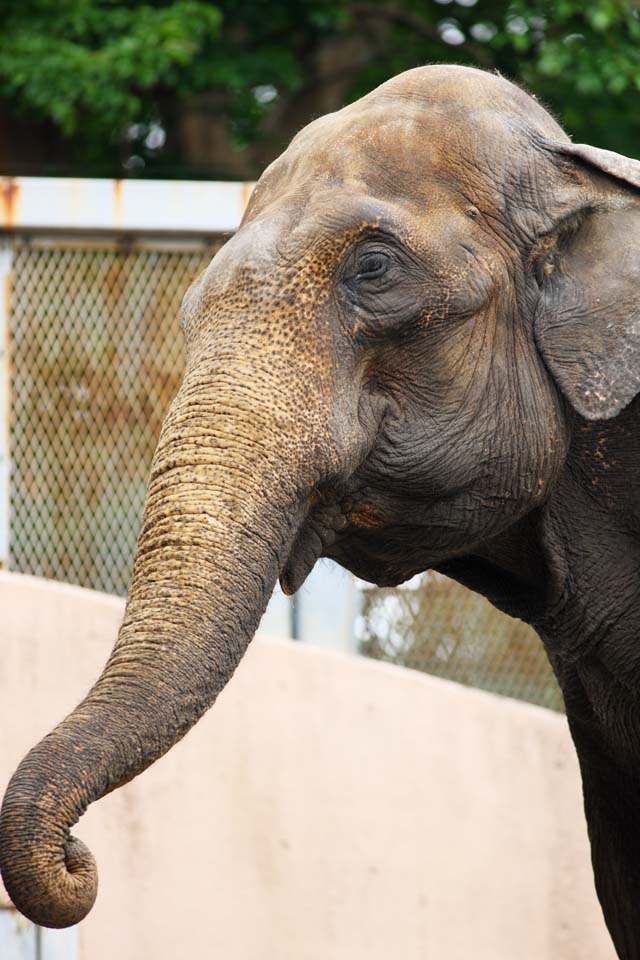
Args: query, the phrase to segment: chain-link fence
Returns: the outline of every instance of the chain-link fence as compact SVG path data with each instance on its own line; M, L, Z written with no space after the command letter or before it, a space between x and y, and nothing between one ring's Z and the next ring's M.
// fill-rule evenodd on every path
M363 591L362 613L356 624L361 653L469 685L559 710L563 709L561 693L553 675L541 641L530 627L501 613L486 600L440 574L430 571L399 588L370 588Z
M182 339L177 322L181 298L194 276L207 265L214 251L210 246L174 248L32 242L14 245L11 321L11 507L10 568L123 595L127 591L150 465L162 421L182 375Z
M127 591L149 468L161 423L182 374L182 342L177 319L181 298L191 280L209 261L219 243L147 244L33 239L13 242L11 317L11 471L10 568L123 595ZM397 590L363 589L362 613L355 626L362 653L469 684L561 709L560 695L538 639L527 627L498 613L489 603L443 577L428 573L418 582Z

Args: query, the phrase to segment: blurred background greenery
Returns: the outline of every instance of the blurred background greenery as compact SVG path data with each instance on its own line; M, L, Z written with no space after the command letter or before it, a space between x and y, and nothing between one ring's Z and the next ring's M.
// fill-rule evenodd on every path
M1 0L3 30L0 35L0 169L7 174L255 178L304 123L355 98L401 70L429 62L455 62L495 69L529 87L553 110L574 138L640 157L640 13L638 0L350 0L127 0Z

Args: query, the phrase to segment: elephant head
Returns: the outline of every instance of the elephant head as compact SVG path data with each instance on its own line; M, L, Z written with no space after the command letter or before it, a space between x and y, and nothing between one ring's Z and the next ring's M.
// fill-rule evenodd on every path
M572 142L536 100L498 76L463 67L432 66L403 73L343 110L310 123L260 178L239 229L187 292L181 313L188 358L184 380L164 424L153 463L131 587L121 632L103 673L81 704L24 759L9 785L0 816L0 868L17 908L38 923L59 927L82 920L96 896L96 871L90 852L68 832L91 802L132 779L179 740L211 704L231 676L253 634L278 576L286 592L296 591L320 556L331 557L366 581L394 585L427 568L463 571L472 584L488 569L500 571L494 591L506 607L520 597L535 611L537 554L519 555L514 538L546 503L565 468L572 418L612 418L631 400L640 387L638 163Z

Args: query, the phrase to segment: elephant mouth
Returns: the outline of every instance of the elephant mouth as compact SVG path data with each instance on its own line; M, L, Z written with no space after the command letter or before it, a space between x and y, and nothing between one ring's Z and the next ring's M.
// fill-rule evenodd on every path
M280 583L284 594L293 595L302 586L320 557L325 556L343 562L341 547L348 542L352 548L354 539L358 541L362 533L375 534L381 532L387 525L386 521L364 496L363 491L356 492L352 490L341 496L335 491L321 493L316 490L310 497L308 514L299 529L280 575ZM349 563L342 564L349 568Z
M327 553L350 524L348 514L351 504L337 501L333 496L314 491L310 499L310 511L297 533L288 557L280 574L280 584L284 593L290 596L299 590L311 572L318 559Z

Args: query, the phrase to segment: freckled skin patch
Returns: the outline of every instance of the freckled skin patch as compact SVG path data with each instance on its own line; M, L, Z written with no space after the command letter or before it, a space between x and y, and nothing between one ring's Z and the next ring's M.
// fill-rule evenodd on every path
M181 314L188 358L184 381L164 424L154 461L125 620L106 669L80 706L24 759L10 785L0 816L0 868L18 909L40 924L62 926L82 920L96 897L96 873L91 854L68 833L88 804L138 774L173 745L215 700L251 640L277 578L294 593L320 556L332 557L366 581L396 584L433 567L483 593L502 609L531 623L540 632L563 690L582 769L598 891L620 957L640 958L640 708L636 697L640 678L640 448L637 393L640 388L640 276L639 163L571 142L538 103L500 77L464 67L427 67L403 73L359 101L306 127L257 183L240 228L186 293Z

